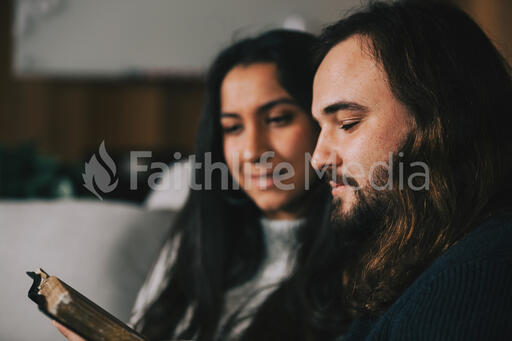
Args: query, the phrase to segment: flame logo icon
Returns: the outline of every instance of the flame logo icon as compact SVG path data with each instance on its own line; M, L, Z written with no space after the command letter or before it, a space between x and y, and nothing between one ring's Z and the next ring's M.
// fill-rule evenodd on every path
M84 187L94 194L97 197L101 200L104 199L98 194L97 190L103 193L108 193L114 190L117 186L119 179L116 179L116 166L113 160L107 152L105 146L104 139L99 148L99 157L104 165L101 164L94 153L89 162L85 162L85 172L82 174L84 182Z

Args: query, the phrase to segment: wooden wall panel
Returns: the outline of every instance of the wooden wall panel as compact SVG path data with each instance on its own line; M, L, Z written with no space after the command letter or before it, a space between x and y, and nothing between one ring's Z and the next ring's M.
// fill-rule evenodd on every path
M10 73L11 39L11 1L0 1L0 145L15 145L25 142L33 142L41 152L69 161L80 161L90 152L97 149L101 141L105 139L108 149L120 151L130 149L139 149L161 151L172 151L179 150L186 153L193 152L198 119L201 111L203 92L202 79L119 80L77 79L60 80L52 79L14 79Z

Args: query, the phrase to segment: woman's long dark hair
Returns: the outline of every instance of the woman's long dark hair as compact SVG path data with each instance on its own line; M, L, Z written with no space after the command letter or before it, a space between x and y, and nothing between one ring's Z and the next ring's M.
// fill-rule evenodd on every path
M424 162L429 168L430 184L427 190L415 191L409 186L399 189L398 163L394 164L394 187L388 205L391 209L383 215L382 229L376 231L366 244L354 251L358 254L357 260L346 268L344 288L348 306L359 316L377 316L383 313L433 261L498 208L511 207L512 135L507 124L512 116L512 82L509 66L478 25L461 10L441 2L408 0L390 2L372 1L369 6L326 28L320 37L319 61L336 45L352 37L360 40L362 46L382 68L386 75L393 94L406 107L414 119L413 133L403 149L402 164L407 166L416 161ZM403 178L407 178L413 172L409 169Z
M136 327L150 339L176 338L185 339L196 337L200 340L213 340L222 311L224 295L228 289L247 281L255 274L265 254L259 217L261 212L242 190L221 190L220 171L211 173L212 190L192 190L189 199L171 230L169 238L181 238L176 262L168 274L170 281L157 300L148 309ZM211 153L212 163L224 161L220 120L220 87L225 76L235 66L263 62L275 63L277 70L278 81L306 113L310 113L314 69L313 60L313 49L316 39L310 34L292 31L275 30L256 37L241 41L224 50L213 63L207 77L205 105L198 133L196 161L204 165L206 153ZM299 247L297 263L294 274L266 300L244 337L251 340L290 339L300 340L305 337L301 328L323 331L324 327L320 324L308 328L304 320L315 320L314 313L306 313L308 300L323 302L325 292L312 287L312 293L304 294L309 274L317 274L317 280L327 277L322 273L332 270L324 268L329 257L312 257L313 253L326 251L318 246L322 240L334 241L330 236L329 225L324 223L330 199L328 190L323 182L316 181L306 199L309 204L306 224L299 232ZM178 336L175 332L176 328L190 307L194 307L191 322L187 329ZM205 186L205 169L202 167L194 172L195 184Z

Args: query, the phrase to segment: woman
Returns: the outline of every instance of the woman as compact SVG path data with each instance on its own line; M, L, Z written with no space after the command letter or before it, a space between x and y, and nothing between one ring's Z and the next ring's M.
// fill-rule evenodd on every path
M326 243L334 246L335 239L324 219L328 211L329 191L310 167L307 154L313 152L319 130L310 115L312 81L314 73L312 54L315 37L306 33L276 30L251 39L241 41L223 51L212 65L207 80L205 108L198 135L196 160L202 167L195 169L193 179L197 190L192 190L188 201L172 229L159 257L137 299L131 323L149 339L246 340L296 340L327 337L340 333L335 312L336 300L328 296L329 283L341 283L337 277L325 268L332 261L325 255ZM218 162L226 164L228 172L223 172ZM212 171L207 164L219 166Z

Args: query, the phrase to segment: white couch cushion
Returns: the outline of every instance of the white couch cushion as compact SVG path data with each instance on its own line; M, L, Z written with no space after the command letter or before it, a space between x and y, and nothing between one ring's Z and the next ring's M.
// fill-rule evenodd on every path
M2 307L0 314L0 340L59 340L59 334L51 324L49 319L39 312L36 305L28 299L27 293L32 281L24 272L41 267L51 275L57 276L99 305L123 321L127 321L137 292L158 252L175 214L170 211L152 211L129 204L84 200L74 201L0 201L0 300Z

